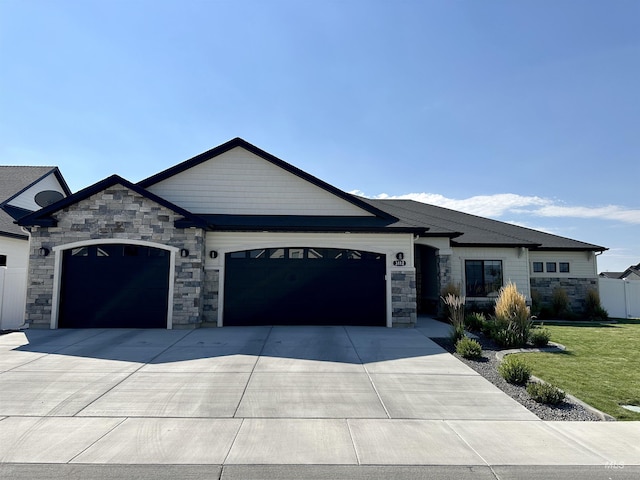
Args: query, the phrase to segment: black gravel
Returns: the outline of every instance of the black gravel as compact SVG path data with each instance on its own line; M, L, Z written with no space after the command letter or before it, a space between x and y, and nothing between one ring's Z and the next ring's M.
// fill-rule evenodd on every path
M511 384L505 381L498 372L497 368L500 362L496 357L496 353L501 349L490 339L478 334L478 341L481 345L483 350L482 358L475 360L465 359L457 354L450 339L432 339L460 360L525 407L541 419L547 421L601 421L600 417L567 398L560 404L556 406L551 406L538 403L531 399L524 387Z

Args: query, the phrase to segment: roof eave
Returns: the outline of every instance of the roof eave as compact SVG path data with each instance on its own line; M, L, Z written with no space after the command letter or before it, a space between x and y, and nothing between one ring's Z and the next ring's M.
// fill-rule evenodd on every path
M531 248L529 250L538 251L586 251L603 252L610 249L605 247L594 245L589 246L575 247L550 247L542 246Z
M211 231L228 232L276 232L283 233L287 232L294 233L364 233L391 234L417 234L421 232L409 227L393 228L386 228L356 227L352 228L336 227L289 227L285 226L279 227L250 227L228 226L218 227L220 226L210 226Z
M23 235L15 233L3 231L0 231L0 237L14 238L15 239L27 240L29 239L29 235Z
M114 185L119 184L152 201L171 210L187 219L190 219L194 226L205 226L201 219L184 209L140 187L117 175L112 175L92 185L49 206L37 211L18 220L16 223L21 226L38 226L49 227L57 225L57 220L51 215L69 206L79 202Z

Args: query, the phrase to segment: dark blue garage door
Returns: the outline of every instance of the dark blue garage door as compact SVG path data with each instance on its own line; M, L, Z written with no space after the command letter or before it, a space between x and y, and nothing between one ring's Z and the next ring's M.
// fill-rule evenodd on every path
M271 248L228 253L226 257L223 325L365 325L386 326L386 264L385 255L371 252L328 248Z
M167 328L167 318L170 253L165 250L143 246L120 244L103 244L72 249L64 251L63 260L59 318L59 328Z

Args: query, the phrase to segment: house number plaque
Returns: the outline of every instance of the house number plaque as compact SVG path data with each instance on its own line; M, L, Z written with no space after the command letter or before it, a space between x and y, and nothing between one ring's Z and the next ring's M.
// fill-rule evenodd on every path
M406 266L406 262L404 259L404 253L402 252L398 252L395 257L397 258L393 261L393 265L396 266Z

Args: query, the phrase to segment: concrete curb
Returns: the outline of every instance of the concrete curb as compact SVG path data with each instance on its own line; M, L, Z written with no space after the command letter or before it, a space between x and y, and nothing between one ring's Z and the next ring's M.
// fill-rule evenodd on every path
M538 353L542 352L555 353L566 351L566 347L561 344L553 342L549 342L550 346L537 348L523 348L503 350L495 353L496 357L501 363L506 355L520 353ZM578 404L588 411L599 417L603 421L617 421L614 417L601 411L570 394L565 392L566 397L570 399L574 403ZM532 375L530 380L540 383L548 383L538 377Z

